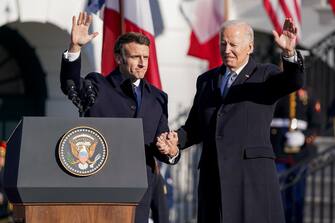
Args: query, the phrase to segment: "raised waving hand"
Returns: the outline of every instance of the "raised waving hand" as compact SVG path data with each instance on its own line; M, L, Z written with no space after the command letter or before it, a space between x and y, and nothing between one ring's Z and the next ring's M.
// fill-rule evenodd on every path
M284 56L285 56L289 57L294 55L296 43L297 35L297 27L294 25L293 20L292 18L286 18L283 26L283 30L281 35L279 37L279 34L274 30L273 29L273 33L275 40L275 41L278 47L282 49Z
M92 15L89 15L85 12L80 12L78 19L74 15L72 18L71 40L71 41L69 49L69 52L77 52L81 50L81 47L89 42L98 35L98 32L94 32L90 34L89 33L89 28L92 22Z

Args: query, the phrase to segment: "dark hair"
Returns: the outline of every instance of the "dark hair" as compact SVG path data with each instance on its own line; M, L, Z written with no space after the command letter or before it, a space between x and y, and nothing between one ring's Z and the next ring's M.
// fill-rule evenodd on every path
M148 37L140 33L134 32L129 32L119 36L114 46L114 55L121 55L121 50L124 44L134 42L138 44L149 46L150 45L150 41Z

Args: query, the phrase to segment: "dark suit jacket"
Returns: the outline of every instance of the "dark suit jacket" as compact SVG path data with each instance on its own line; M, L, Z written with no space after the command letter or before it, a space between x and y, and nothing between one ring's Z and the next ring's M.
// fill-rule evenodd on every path
M273 159L274 155L270 141L270 124L274 109L275 102L281 97L302 87L304 82L302 60L299 55L299 64L284 62L284 72L280 72L276 66L269 64L258 64L251 58L236 79L225 98L221 97L219 85L219 75L224 74L226 67L222 66L209 71L198 77L197 84L197 90L191 110L185 125L178 130L178 134L181 148L185 148L197 143L203 142L202 153L199 164L200 171L199 188L199 203L198 222L251 223L283 223L284 219L276 170Z
M142 103L138 114L136 114L136 101L131 83L129 79L126 79L117 69L105 77L98 73L90 73L84 78L91 81L93 85L97 95L94 105L88 110L85 116L94 117L113 117L142 118L145 148L148 182L149 187L151 187L151 183L154 176L155 166L155 157L162 162L168 163L168 157L164 155L161 155L155 145L155 139L160 133L169 131L167 120L168 116L167 103L167 94L150 84L144 80L141 81L142 91ZM72 62L68 62L66 59L62 58L61 74L60 75L62 91L67 95L67 80L72 80L75 82L77 89L80 89L80 84L82 81L80 75L81 62L80 58ZM143 199L149 203L151 199ZM175 163L178 162L179 157L175 159ZM131 141L131 134L129 137Z

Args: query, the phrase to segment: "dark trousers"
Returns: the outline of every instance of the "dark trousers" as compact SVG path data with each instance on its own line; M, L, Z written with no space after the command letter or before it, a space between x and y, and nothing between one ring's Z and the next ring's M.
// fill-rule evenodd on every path
M162 178L160 174L153 174L153 175L148 183L148 188L145 194L136 208L135 219L135 223L148 223L150 207L152 211L152 216L155 223L169 223L169 212L167 204L167 200L166 195L164 191L164 183Z
M302 177L292 186L288 188L284 191L282 191L282 197L284 209L285 213L286 223L303 223L304 204L304 200L306 184L306 176L305 178L303 173ZM276 164L279 173L286 171L289 167L287 164L279 163ZM298 170L297 169L296 173L300 171Z
M160 174L156 176L155 185L152 198L151 201L151 206L152 218L154 222L155 223L168 223L169 221L169 210L167 200L167 193L165 184L164 180Z

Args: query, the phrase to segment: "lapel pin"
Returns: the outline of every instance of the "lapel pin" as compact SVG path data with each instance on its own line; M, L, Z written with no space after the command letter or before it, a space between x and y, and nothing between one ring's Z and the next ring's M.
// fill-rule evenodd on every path
M245 75L246 78L250 78L250 75Z

